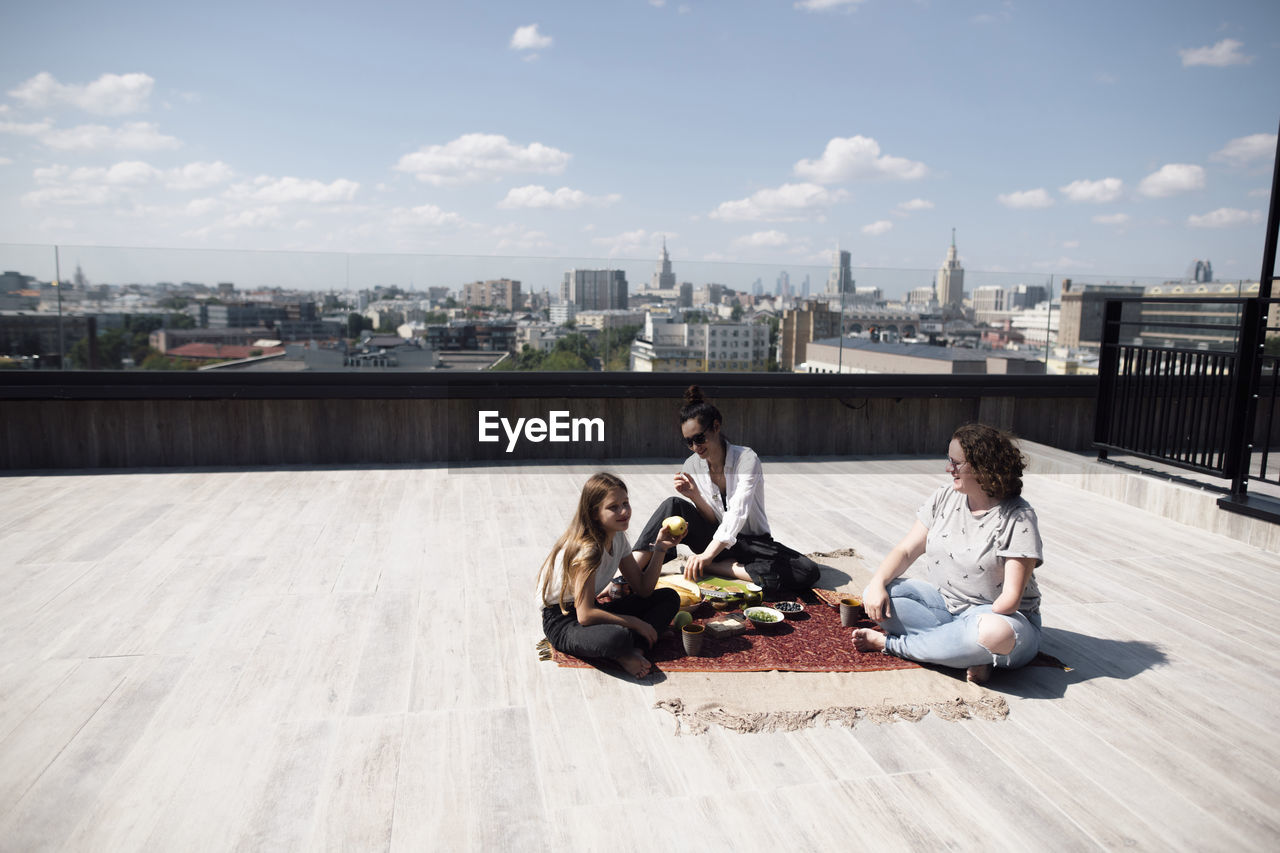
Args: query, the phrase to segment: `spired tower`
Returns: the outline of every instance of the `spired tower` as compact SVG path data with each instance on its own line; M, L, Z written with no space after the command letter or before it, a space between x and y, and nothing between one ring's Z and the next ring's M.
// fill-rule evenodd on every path
M958 313L963 309L964 283L964 271L958 260L955 242L955 229L952 228L952 240L946 259L939 270L936 285L936 296L940 307L945 311L951 311Z
M662 253L658 268L654 272L651 283L651 289L672 290L676 287L676 282L667 250L665 244L665 236L663 236Z

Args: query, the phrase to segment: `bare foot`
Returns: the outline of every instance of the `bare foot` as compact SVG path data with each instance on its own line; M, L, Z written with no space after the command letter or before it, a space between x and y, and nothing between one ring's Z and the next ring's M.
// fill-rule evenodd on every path
M643 678L650 672L651 666L651 662L637 651L633 649L632 651L615 659L617 663L623 667L630 675L636 678Z
M993 668L992 664L984 664L968 667L966 671L967 680L972 683L979 684L985 683L990 679Z
M884 651L886 639L885 635L878 631L867 628L858 628L853 631L852 636L853 646L859 651Z

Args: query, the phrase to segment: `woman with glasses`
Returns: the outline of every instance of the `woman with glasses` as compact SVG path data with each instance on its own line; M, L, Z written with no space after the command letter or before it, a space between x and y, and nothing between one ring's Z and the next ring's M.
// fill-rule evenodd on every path
M1025 460L1008 433L980 424L967 424L956 430L949 445L946 468L952 482L939 488L917 511L917 519L905 538L887 554L862 595L867 615L886 632L862 628L853 631L853 645L861 651L878 651L921 662L966 669L969 681L987 681L994 667L1020 667L1033 660L1040 646L1040 596L1033 572L1042 562L1042 543L1034 510L1021 496ZM900 577L923 555L925 579Z
M765 512L763 471L758 455L750 448L730 443L722 433L722 416L718 409L705 399L699 386L691 386L685 393L679 417L684 444L693 451L673 480L678 497L667 498L655 511L639 535L633 555L641 569L648 564L664 518L679 515L689 524L683 543L695 552L685 563L684 576L695 583L708 575L751 581L762 586L766 599L787 596L812 588L821 571L815 562L773 539ZM662 556L664 563L674 556L673 548Z

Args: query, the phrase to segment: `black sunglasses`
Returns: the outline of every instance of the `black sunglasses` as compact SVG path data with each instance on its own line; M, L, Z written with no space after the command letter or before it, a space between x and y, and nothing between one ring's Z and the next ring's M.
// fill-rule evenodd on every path
M707 440L707 435L705 431L702 431L693 436L683 438L684 443L689 447L693 447L695 445L705 444Z

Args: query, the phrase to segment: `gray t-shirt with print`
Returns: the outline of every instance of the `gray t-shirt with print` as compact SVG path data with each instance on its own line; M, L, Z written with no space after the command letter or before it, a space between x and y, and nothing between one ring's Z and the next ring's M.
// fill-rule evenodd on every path
M1022 497L1006 499L984 513L976 515L970 511L967 498L950 486L942 486L920 508L916 516L929 530L926 542L925 558L929 581L939 587L951 613L957 613L973 605L992 604L1002 591L1004 579L1005 558L1032 558L1036 568L1043 562L1043 548L1035 512ZM1040 593L1033 573L1025 586L1018 610L1025 614L1039 613Z

